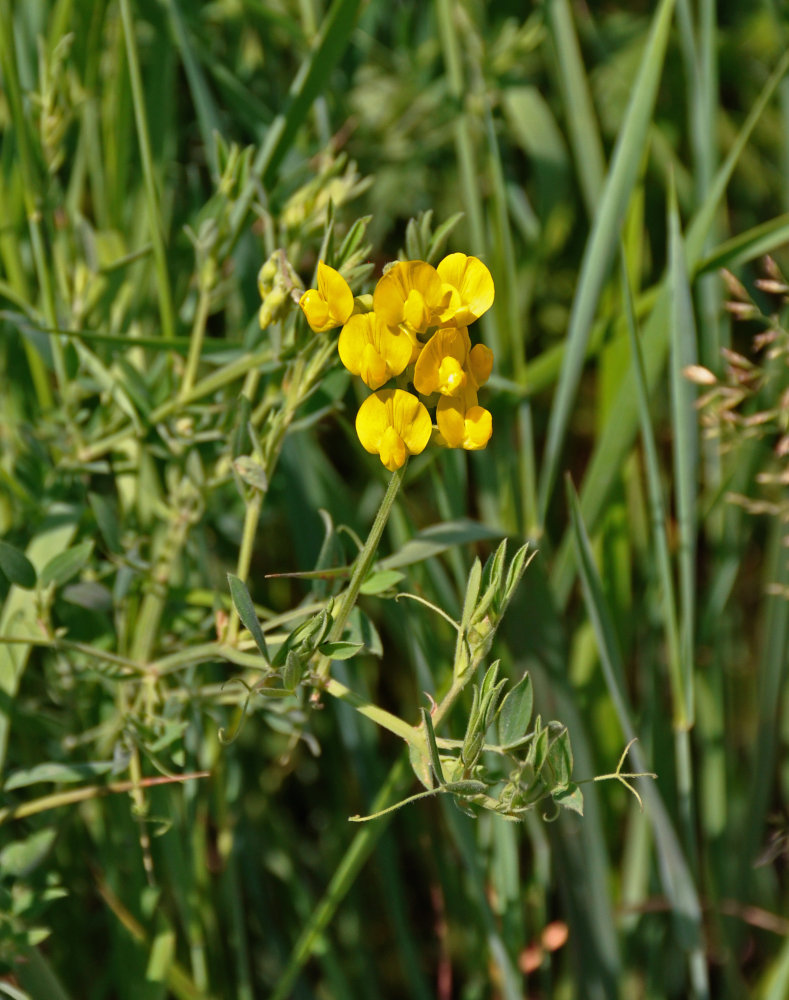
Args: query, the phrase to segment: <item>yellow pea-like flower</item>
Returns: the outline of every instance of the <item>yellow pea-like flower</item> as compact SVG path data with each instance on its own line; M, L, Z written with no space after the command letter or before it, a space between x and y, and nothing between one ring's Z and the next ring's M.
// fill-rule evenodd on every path
M412 353L412 340L406 333L386 325L375 312L352 315L342 328L338 343L338 350L342 363L352 374L359 375L371 389L376 390L392 377L401 374L410 362Z
M400 389L376 391L362 403L356 418L356 430L362 446L370 453L379 455L384 466L392 472L404 464L408 456L421 453L429 441L432 430L432 423L426 407L412 394Z
M495 293L493 279L486 265L476 257L458 253L453 253L444 258L437 266L437 272L444 287L445 295L457 292L457 298L451 298L450 308L445 310L443 322L459 326L468 326L485 313L492 305Z
M348 320L354 310L354 297L349 285L338 271L319 260L317 274L318 288L305 291L299 303L312 330L321 333L342 325Z
M380 279L374 292L374 310L386 324L393 327L404 324L415 333L424 333L431 326L438 325L445 309L450 293L442 287L442 281L434 267L423 261L401 261L394 264Z
M417 361L414 372L414 385L419 393L428 396L435 392L448 396L458 395L464 388L468 381L466 365L469 354L469 338L466 330L450 327L437 330L423 348Z
M456 397L443 396L437 403L436 418L439 431L446 444L451 448L461 447L467 450L479 450L485 448L492 434L492 418L489 411L478 405L476 391L468 387Z

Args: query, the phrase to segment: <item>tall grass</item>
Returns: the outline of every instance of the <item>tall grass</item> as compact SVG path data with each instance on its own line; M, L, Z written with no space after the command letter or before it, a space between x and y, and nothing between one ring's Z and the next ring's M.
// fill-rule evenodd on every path
M415 997L784 997L788 979L784 738L789 607L781 509L786 483L763 483L785 424L785 356L739 404L731 435L704 434L688 368L726 382L725 347L751 356L751 334L785 323L785 293L756 285L765 253L786 266L786 25L774 4L733 11L703 0L595 9L552 0L526 14L507 5L438 0L435 5L151 0L0 0L0 776L0 994L26 998ZM487 397L495 432L484 453L426 452L411 463L380 543L378 583L363 594L346 631L366 652L330 667L345 700L260 696L260 659L340 593L386 488L379 461L361 450L351 427L356 394L329 338L310 337L294 306L321 258L340 268L357 294L398 254L435 260L455 248L485 259L496 281L496 306L481 324L497 360ZM460 623L476 568L504 537L537 548L490 651L512 683L530 671L537 713L568 725L585 815L530 813L522 824L460 812L443 794L357 827L347 817L383 810L419 787L397 739L352 709L367 704L412 723L450 688L456 630L425 603ZM644 808L611 776L631 738L639 737L622 769L658 775L634 781ZM466 692L438 736L462 740ZM744 284L738 301L719 276L725 266ZM775 421L758 435L754 412Z

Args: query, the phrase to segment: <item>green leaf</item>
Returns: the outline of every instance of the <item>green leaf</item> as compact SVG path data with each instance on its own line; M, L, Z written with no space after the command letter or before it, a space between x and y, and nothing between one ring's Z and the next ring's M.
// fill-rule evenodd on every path
M566 787L552 794L553 801L562 808L577 812L579 815L583 815L583 795L581 789L575 784L571 783Z
M502 704L499 719L499 741L502 746L507 746L520 740L525 734L531 718L533 707L533 690L530 676L527 672L520 681L508 692Z
M0 853L0 872L3 876L19 878L29 874L42 862L54 843L57 831L54 827L48 827L37 831L25 839L13 842L4 848Z
M269 655L265 639L246 584L238 577L228 572L228 581L232 600L241 621L244 626L250 633L263 657L269 662Z
M445 784L445 780L438 750L431 716L429 711L421 707L420 712L422 716L431 766L438 782L441 786Z
M95 581L83 581L63 587L62 596L65 601L88 610L106 612L111 610L114 604L112 592L105 586Z
M238 474L247 484L264 493L268 490L268 478L263 467L257 459L251 456L240 456L233 462L233 467Z
M419 532L415 538L405 544L398 552L378 563L380 569L392 569L414 564L441 553L456 545L464 545L475 542L500 538L504 532L498 530L494 530L471 520L461 519L456 521L439 523Z
M36 586L36 572L32 564L22 552L6 542L0 539L0 568L10 583L29 589Z
M530 747L527 759L532 766L535 774L539 774L547 759L549 748L549 736L548 729L539 727L535 724L535 737Z
M5 792L43 782L66 783L89 782L97 777L111 772L115 766L113 761L86 763L71 763L46 762L27 769L22 769L15 771L9 776L4 785Z
M527 555L529 558L529 562L534 554L529 552L529 543L527 542L517 551L510 564L504 588L504 605L508 604L512 597L517 586L522 578L528 564L527 559Z
M321 643L318 648L322 654L335 660L342 660L349 659L356 655L363 647L363 643L343 641Z
M547 758L547 762L553 773L553 788L565 788L569 783L572 775L573 759L568 731L564 727L560 735L551 741Z
M39 579L42 586L53 584L56 588L62 586L80 572L90 557L95 543L91 539L82 542L72 548L57 554L47 562L41 572Z
M470 623L478 599L482 573L482 567L479 558L475 558L469 573L461 622L461 627L465 629Z
M437 228L431 239L424 259L429 263L434 263L442 249L445 242L451 232L463 217L464 212L457 212L451 216Z
M107 498L99 494L91 492L88 495L88 500L100 533L108 549L114 553L122 553L122 548L119 522L115 505Z
M404 575L398 571L390 569L371 573L360 586L360 593L368 596L378 594L390 589L404 579Z
M409 760L412 769L414 773L424 787L429 790L434 790L435 785L428 755L423 748L416 743L411 743L408 748Z

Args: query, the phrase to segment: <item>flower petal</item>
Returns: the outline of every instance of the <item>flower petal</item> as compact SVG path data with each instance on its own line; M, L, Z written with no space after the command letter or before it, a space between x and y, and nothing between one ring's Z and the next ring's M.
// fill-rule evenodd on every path
M420 454L426 446L430 438L432 430L432 422L425 406L411 393L400 390L395 390L392 402L394 426L402 438L410 455Z
M363 401L357 414L355 425L360 442L367 452L375 454L379 453L380 443L387 427L391 426L390 412L392 408L387 409L387 399L392 390L372 394Z
M458 290L462 304L452 315L452 321L456 324L468 325L481 316L491 307L495 293L493 279L486 265L479 258L459 253L454 253L444 258L437 266L437 271L442 281L452 286Z
M465 415L463 448L469 450L479 450L485 448L492 434L492 417L489 411L478 405L468 409Z
M437 404L436 417L439 430L447 445L452 448L461 447L468 450L479 450L486 446L492 434L492 418L490 412L478 405L475 391L467 387L458 397L442 397Z
M494 357L492 350L485 345L481 344L477 344L471 350L469 356L469 367L478 387L486 383L491 374Z
M387 325L394 327L405 322L416 332L425 332L430 325L437 325L442 308L443 298L442 283L433 265L418 261L399 261L389 268L379 281L374 292L374 310Z
M346 322L353 312L354 306L353 294L348 284L339 272L319 260L317 274L318 291L328 304L331 316L335 321L334 326L339 326Z
M446 395L455 395L462 390L466 382L463 370L467 357L468 336L466 330L448 327L436 331L424 347L416 363L414 374L414 385L418 392L426 396L436 391ZM455 363L446 364L448 357Z
M299 304L312 330L319 333L332 329L335 324L333 323L328 304L317 289L309 289L302 294Z

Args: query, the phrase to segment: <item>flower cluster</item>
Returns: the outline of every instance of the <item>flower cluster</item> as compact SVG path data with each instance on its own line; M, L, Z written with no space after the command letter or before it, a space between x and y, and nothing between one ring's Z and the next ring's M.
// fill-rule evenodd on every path
M409 455L422 453L431 437L448 448L484 449L492 433L491 413L478 404L478 390L490 376L494 355L483 343L472 346L467 327L491 307L495 288L488 268L477 258L456 252L444 258L435 268L424 261L398 261L388 268L376 286L371 302L355 298L342 275L321 261L318 266L318 288L307 290L299 302L311 328L320 333L342 325L338 346L341 362L353 374L359 376L374 393L363 402L356 417L356 429L361 443L368 452L379 455L384 465L392 471L402 466ZM428 408L435 408L435 429Z

